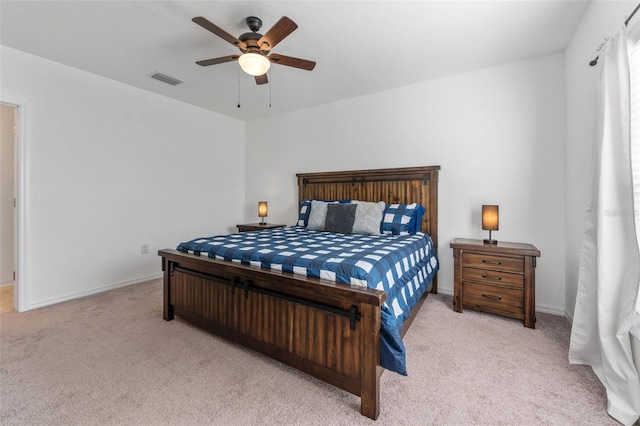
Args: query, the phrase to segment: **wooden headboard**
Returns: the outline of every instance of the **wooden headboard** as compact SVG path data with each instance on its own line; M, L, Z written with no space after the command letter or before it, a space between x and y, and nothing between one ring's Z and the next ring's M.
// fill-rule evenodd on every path
M421 230L430 235L437 250L438 244L438 172L441 166L427 166L423 167L396 168L312 173L300 173L296 175L298 180L298 202L311 199L331 200L348 199L373 202L383 201L390 204L396 203L407 204L417 202L424 206L426 210L421 223Z

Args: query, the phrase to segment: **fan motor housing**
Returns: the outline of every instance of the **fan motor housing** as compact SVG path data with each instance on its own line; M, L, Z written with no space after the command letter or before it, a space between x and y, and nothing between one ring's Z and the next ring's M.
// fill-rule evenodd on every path
M248 16L245 21L251 32L247 32L240 35L238 38L241 41L247 46L248 50L259 49L258 42L263 35L257 32L262 27L262 23L261 19L254 16Z
M239 40L246 43L248 41L255 41L257 42L262 36L261 34L254 32L248 32L243 34L238 37Z

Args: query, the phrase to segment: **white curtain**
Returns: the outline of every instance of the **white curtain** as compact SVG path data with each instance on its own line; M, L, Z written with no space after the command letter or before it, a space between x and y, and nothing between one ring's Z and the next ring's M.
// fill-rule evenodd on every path
M569 359L571 363L590 365L606 389L608 401L608 413L622 424L631 425L640 418L640 365L634 364L634 352L639 349L631 333L640 279L640 257L636 233L631 158L630 121L630 71L629 67L627 29L623 25L606 43L600 54L600 77L595 141L592 164L591 190L585 217L580 256L579 283L570 343ZM635 359L640 359L636 352Z

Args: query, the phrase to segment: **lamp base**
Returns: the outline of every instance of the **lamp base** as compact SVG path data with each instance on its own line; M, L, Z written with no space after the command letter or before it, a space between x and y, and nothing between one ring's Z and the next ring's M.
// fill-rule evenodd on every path
M491 245L497 245L498 241L497 240L489 239L485 239L483 240L484 244Z

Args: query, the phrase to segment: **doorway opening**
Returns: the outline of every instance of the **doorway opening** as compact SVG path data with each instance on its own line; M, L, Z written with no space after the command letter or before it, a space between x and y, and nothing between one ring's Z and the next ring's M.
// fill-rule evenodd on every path
M0 313L19 311L19 285L18 262L19 232L18 201L19 183L18 178L21 167L18 160L20 151L19 136L20 131L19 118L19 104L2 101L0 103Z

